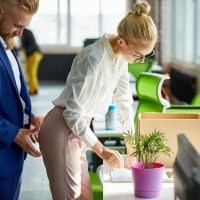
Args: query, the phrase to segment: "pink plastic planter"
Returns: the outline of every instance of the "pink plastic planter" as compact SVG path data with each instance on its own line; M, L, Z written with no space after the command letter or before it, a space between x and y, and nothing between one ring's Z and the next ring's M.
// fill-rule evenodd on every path
M135 196L139 197L148 198L152 198L160 196L161 189L163 177L164 169L164 165L159 163L152 163L153 167L154 168L149 169L145 169L144 167L144 163L136 163L132 164L132 170L133 180L134 186Z

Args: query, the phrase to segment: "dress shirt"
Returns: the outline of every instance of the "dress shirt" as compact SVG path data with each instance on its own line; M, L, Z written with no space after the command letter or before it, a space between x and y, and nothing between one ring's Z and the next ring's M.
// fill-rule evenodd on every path
M66 86L58 98L53 101L54 105L58 106L65 107L63 114L65 120L70 129L85 142L88 147L93 146L98 140L94 133L91 130L87 122L88 118L104 116L108 110L109 105L112 103L112 99L114 98L116 105L117 103L119 118L122 125L122 130L125 131L130 130L134 128L133 111L133 106L132 108L133 101L129 82L128 69L128 63L120 56L116 58L108 39L108 35L104 34L102 38L95 43L84 48L78 53L74 60L66 82Z

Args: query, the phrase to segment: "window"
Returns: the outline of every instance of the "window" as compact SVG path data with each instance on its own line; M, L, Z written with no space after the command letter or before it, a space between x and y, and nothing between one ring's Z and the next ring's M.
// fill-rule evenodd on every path
M200 28L199 22L200 16L199 12L200 6L200 2L197 0L171 0L171 33L172 31L171 38L171 49L172 49L171 53L171 57L191 63L193 63L200 64L200 38L199 40Z
M200 1L196 0L195 13L195 29L196 27L195 36L196 41L195 44L195 59L196 63L200 64L200 36L199 38L200 34L200 12L199 14L200 6Z
M95 38L99 37L99 0L72 0L70 9L71 13L71 26L70 30L71 38L71 44L74 46L82 46L83 42L84 39L90 37Z
M59 44L58 35L58 26L57 21L58 23L58 18L57 14L58 8L57 0L52 0L50 1L40 1L40 6L37 14L33 16L33 19L30 24L30 27L33 31L39 44L44 44L46 43L51 45L54 44Z
M100 37L104 33L116 33L117 25L121 19L125 16L126 8L126 1L122 0L81 0L52 0L50 1L40 1L40 6L38 11L31 22L30 27L33 31L36 37L39 44L42 45L71 46L83 46L83 41L87 38L96 38Z

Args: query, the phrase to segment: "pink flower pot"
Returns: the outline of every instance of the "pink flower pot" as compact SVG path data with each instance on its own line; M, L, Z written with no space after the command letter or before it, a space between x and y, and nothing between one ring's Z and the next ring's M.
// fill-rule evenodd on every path
M152 167L154 168L147 168L149 169L144 168L144 163L135 163L130 167L132 167L132 171L133 179L134 186L135 196L139 197L148 198L152 198L160 196L161 189L163 177L164 169L164 165L159 163L152 163Z

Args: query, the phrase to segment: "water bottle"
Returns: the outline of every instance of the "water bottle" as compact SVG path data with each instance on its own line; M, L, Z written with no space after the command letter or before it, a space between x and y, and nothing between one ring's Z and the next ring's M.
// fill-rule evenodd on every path
M117 114L116 109L117 111L117 106L115 104L111 104L109 107L108 112L106 114L106 130L115 130L117 127Z

